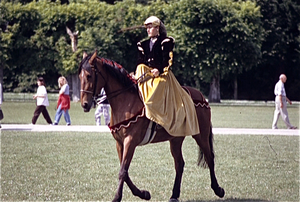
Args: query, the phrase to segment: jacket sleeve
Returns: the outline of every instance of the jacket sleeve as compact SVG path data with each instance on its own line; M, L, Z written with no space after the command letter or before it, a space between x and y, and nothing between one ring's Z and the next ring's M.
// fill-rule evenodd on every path
M138 42L137 44L138 50L137 65L141 64L145 64L145 55L144 50L142 46L141 42Z
M162 73L166 71L172 66L173 62L173 50L175 42L174 38L170 37L166 37L161 43L162 53L162 62L163 68L162 66L163 72L160 73Z

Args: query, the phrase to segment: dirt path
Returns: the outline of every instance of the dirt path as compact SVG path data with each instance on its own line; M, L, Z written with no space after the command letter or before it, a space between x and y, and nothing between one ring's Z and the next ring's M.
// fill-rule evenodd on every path
M1 127L2 125L1 131L3 132L8 130L27 131L41 132L62 131L71 131L94 132L110 132L109 128L106 126L102 126L80 125L74 125L68 126L60 125L56 126L46 125L39 125L19 124L2 124ZM275 135L296 136L300 136L300 130L278 129L275 130L271 129L260 129L240 128L213 128L213 134L234 135L246 134L249 135Z

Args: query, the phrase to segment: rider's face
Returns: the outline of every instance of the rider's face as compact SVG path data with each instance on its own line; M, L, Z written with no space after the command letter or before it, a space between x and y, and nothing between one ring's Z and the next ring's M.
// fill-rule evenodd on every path
M149 25L146 25L148 35L150 38L155 37L159 35L159 27L157 26L155 27L151 24L147 24Z

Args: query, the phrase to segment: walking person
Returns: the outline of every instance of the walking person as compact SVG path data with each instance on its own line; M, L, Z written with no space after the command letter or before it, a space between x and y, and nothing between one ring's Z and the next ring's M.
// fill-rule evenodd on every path
M49 104L47 93L47 89L46 91L44 80L43 77L39 77L37 81L38 87L37 92L33 97L33 99L36 99L36 106L37 104L32 120L32 124L36 124L36 122L41 112L47 123L52 125L52 121L46 108Z
M105 93L104 89L102 87L101 92L101 96L97 101L98 106L97 107L95 113L95 117L96 125L99 126L101 125L101 116L103 115L104 117L105 125L108 125L110 121L110 117L109 110L110 106Z
M2 102L2 94L3 96L2 91L2 85L0 82L0 121L4 118L3 113L1 108ZM1 121L0 123L0 129L1 127Z
M281 74L279 78L279 80L276 84L274 89L274 93L276 97L275 100L275 108L273 121L272 125L272 129L278 129L277 124L279 116L280 114L282 118L288 129L296 129L297 127L291 125L290 121L289 120L287 109L287 101L291 106L292 104L292 102L286 97L286 93L284 85L285 81L286 83L287 78L285 74Z
M67 126L71 125L71 121L69 113L70 105L69 86L67 80L64 76L60 76L58 80L58 84L60 89L59 94L59 96L57 104L57 109L55 117L54 125L58 125L59 122L62 115L63 114L64 114L64 118Z

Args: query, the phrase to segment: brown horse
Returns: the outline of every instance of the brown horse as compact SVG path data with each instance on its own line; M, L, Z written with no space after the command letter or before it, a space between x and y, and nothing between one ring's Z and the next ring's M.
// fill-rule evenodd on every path
M83 59L80 64L79 69L79 77L81 81L81 104L85 112L89 111L95 100L99 98L100 91L103 86L111 107L111 121L109 126L116 141L116 145L120 162L119 181L118 187L113 201L121 201L124 182L126 183L134 195L149 201L151 197L148 191L138 189L131 180L128 173L129 167L135 151L136 147L142 144L169 141L171 153L174 159L175 164L176 176L170 201L178 201L180 194L181 181L185 163L182 154L182 145L185 137L175 137L167 133L162 127L153 125L151 121L144 116L144 106L139 94L137 87L136 82L127 72L122 66L111 60L98 57L96 52L91 55L84 54ZM211 187L217 196L222 197L225 195L224 189L220 187L215 176L214 165L213 138L211 123L211 115L210 108L200 91L186 86L187 93L188 91L194 100L201 133L192 136L199 147L199 156L198 165L208 166L210 170L211 182ZM148 131L155 131L156 135L146 132Z

